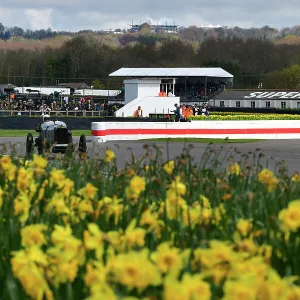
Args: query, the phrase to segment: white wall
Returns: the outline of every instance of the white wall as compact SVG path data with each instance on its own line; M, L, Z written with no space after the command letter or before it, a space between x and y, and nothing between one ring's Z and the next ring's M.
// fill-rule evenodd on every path
M195 121L182 123L180 122L92 122L91 128L92 130L93 141L98 142L103 142L111 140L134 140L160 138L176 138L181 137L185 138L194 137L198 138L243 139L300 139L300 120L255 120L253 121ZM128 133L130 129L130 135Z
M138 97L141 98L152 96L153 97L157 97L160 91L160 87L161 81L159 80L152 80L151 82L147 83L142 82L139 84L138 93L139 91Z
M140 79L124 80L125 90L125 104L126 104L135 99L138 98L142 99L142 98L150 96L158 96L158 95L160 91L160 86L161 80L159 79L149 79L145 78L147 79Z
M171 113L171 111L175 109L175 103L179 104L180 98L178 97L160 97L156 96L158 97L145 97L141 99L137 98L127 104L117 111L116 112L116 116L119 117L128 117L133 116L135 111L140 105L143 110L143 115L144 117L148 117L150 113Z

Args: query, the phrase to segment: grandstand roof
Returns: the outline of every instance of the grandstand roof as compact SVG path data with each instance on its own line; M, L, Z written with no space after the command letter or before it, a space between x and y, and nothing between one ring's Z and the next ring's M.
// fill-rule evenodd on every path
M109 76L120 77L206 77L229 78L233 78L233 75L227 72L221 68L122 68L110 74Z

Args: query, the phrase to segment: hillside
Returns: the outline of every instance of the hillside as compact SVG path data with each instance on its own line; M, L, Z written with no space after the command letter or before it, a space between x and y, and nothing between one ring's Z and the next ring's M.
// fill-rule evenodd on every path
M266 26L261 28L255 28L245 29L237 27L231 28L211 28L209 29L192 26L185 28L178 28L178 33L174 33L170 34L161 32L153 33L148 29L146 25L141 25L142 27L139 32L131 33L125 31L118 34L105 33L101 31L84 30L77 32L54 32L50 29L46 30L37 30L33 32L26 32L19 27L19 31L7 29L9 31L0 33L0 49L21 49L32 50L50 48L56 49L61 47L65 42L79 36L89 36L96 40L101 44L116 48L121 46L134 45L137 43L144 44L148 44L156 45L166 40L175 39L180 39L181 41L190 43L196 47L207 40L215 40L231 38L236 38L245 40L254 39L272 42L278 45L282 44L291 45L296 45L300 44L300 26L295 26L291 28L284 28L280 30ZM1 22L0 25L1 30Z
M35 39L28 39L21 37L11 37L10 39L6 40L0 40L0 50L14 50L18 49L31 50L41 50L47 48L51 48L56 49L61 48L64 43L69 40L73 38L69 36L60 36L58 37L45 39L41 40Z
M277 44L281 44L294 45L300 45L300 36L292 35L288 35L290 36L287 36L281 39L277 42Z

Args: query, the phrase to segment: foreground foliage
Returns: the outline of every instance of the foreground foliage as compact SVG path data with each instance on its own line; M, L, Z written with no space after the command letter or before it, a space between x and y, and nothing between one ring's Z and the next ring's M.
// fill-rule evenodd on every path
M299 299L300 250L300 195L299 174L289 176L283 164L279 164L275 173L261 165L263 156L259 151L245 156L238 153L222 153L213 146L209 147L200 164L194 167L188 148L174 161L163 162L159 149L146 147L146 155L140 159L133 158L122 170L117 169L115 154L109 149L98 159L81 162L66 159L49 161L42 157L34 156L32 161L17 160L5 155L0 158L0 297L6 299L65 299ZM218 160L227 162L226 166Z

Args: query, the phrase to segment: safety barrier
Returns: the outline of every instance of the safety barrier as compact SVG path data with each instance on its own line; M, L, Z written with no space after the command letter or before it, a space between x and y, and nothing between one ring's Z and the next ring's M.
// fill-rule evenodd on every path
M254 121L195 121L183 123L167 122L154 122L150 123L136 122L121 123L119 122L92 122L91 129L94 142L104 142L114 140L135 140L159 138L218 138L223 139L227 138L232 139L300 139L300 120L263 120L265 121L256 120Z

